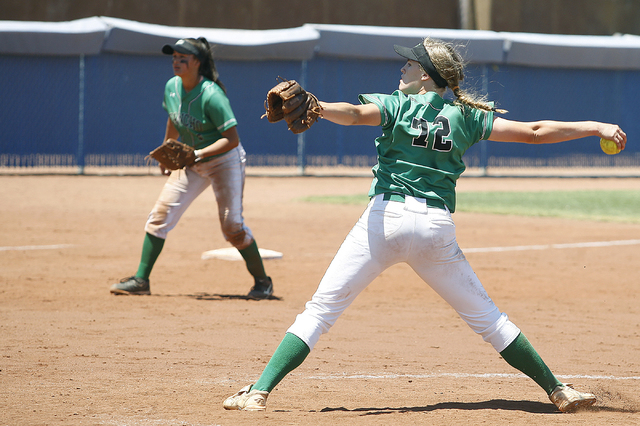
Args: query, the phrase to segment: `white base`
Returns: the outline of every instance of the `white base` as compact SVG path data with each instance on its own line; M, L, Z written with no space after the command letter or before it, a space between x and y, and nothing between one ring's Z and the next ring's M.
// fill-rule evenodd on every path
M230 248L225 248L206 251L202 253L201 259L205 260L210 259L217 259L231 261L239 261L243 259L239 251L234 247L228 247ZM283 253L272 250L267 249L259 248L259 252L263 260L272 259L277 259L283 257Z

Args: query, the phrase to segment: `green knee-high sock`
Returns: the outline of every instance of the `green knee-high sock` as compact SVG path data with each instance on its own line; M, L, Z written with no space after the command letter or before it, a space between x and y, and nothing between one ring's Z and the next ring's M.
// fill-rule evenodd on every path
M143 245L140 263L137 272L135 276L139 278L148 279L155 263L162 250L165 240L154 236L148 233L146 233Z
M516 339L504 350L500 354L507 363L519 370L532 379L547 392L549 396L555 387L561 384L544 362L525 336L521 332Z
M309 347L298 337L291 333L287 333L274 353L257 382L251 388L257 390L271 392L280 381L290 372L301 365L310 352Z
M263 278L267 276L264 268L262 259L258 249L257 243L254 239L251 244L247 247L239 251L245 261L248 270L251 275L255 278Z

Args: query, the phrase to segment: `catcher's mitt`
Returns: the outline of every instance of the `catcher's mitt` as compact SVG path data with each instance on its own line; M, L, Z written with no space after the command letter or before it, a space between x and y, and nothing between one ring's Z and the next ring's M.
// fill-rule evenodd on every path
M284 80L270 90L269 90L265 104L266 113L262 116L268 118L269 122L276 122L284 119L287 123L289 130L296 134L301 133L309 129L321 116L321 107L317 98L312 94L306 91L294 80Z
M154 159L167 170L176 170L191 166L198 160L194 152L194 148L181 142L171 138L169 138L161 145L149 153L149 157Z

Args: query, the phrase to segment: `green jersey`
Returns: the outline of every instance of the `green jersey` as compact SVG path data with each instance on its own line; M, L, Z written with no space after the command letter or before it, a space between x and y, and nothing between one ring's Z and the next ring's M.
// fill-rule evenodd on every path
M451 212L455 211L455 191L456 181L466 168L462 157L468 148L482 139L487 139L491 133L493 120L493 112L455 105L434 92L418 95L407 95L399 90L390 95L382 94L363 94L358 97L362 104L373 103L380 109L383 134L375 140L378 162L373 168L374 178L368 196L384 193L398 193L416 197L434 200L445 204Z
M180 135L181 141L197 149L201 149L210 145L222 137L222 132L238 125L227 97L222 88L212 81L204 78L196 87L187 93L182 86L182 79L176 75L168 81L165 88L163 106Z

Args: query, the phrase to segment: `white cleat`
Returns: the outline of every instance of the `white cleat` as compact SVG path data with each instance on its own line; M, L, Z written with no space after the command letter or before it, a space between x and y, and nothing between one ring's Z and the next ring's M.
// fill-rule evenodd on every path
M557 386L549 396L549 398L557 407L562 412L573 412L592 405L596 402L596 398L594 394L580 392L573 389L572 384L562 384L564 385Z
M252 385L248 385L243 388L237 393L227 398L223 403L223 407L228 410L260 411L266 411L266 402L269 392L256 390L250 390Z

